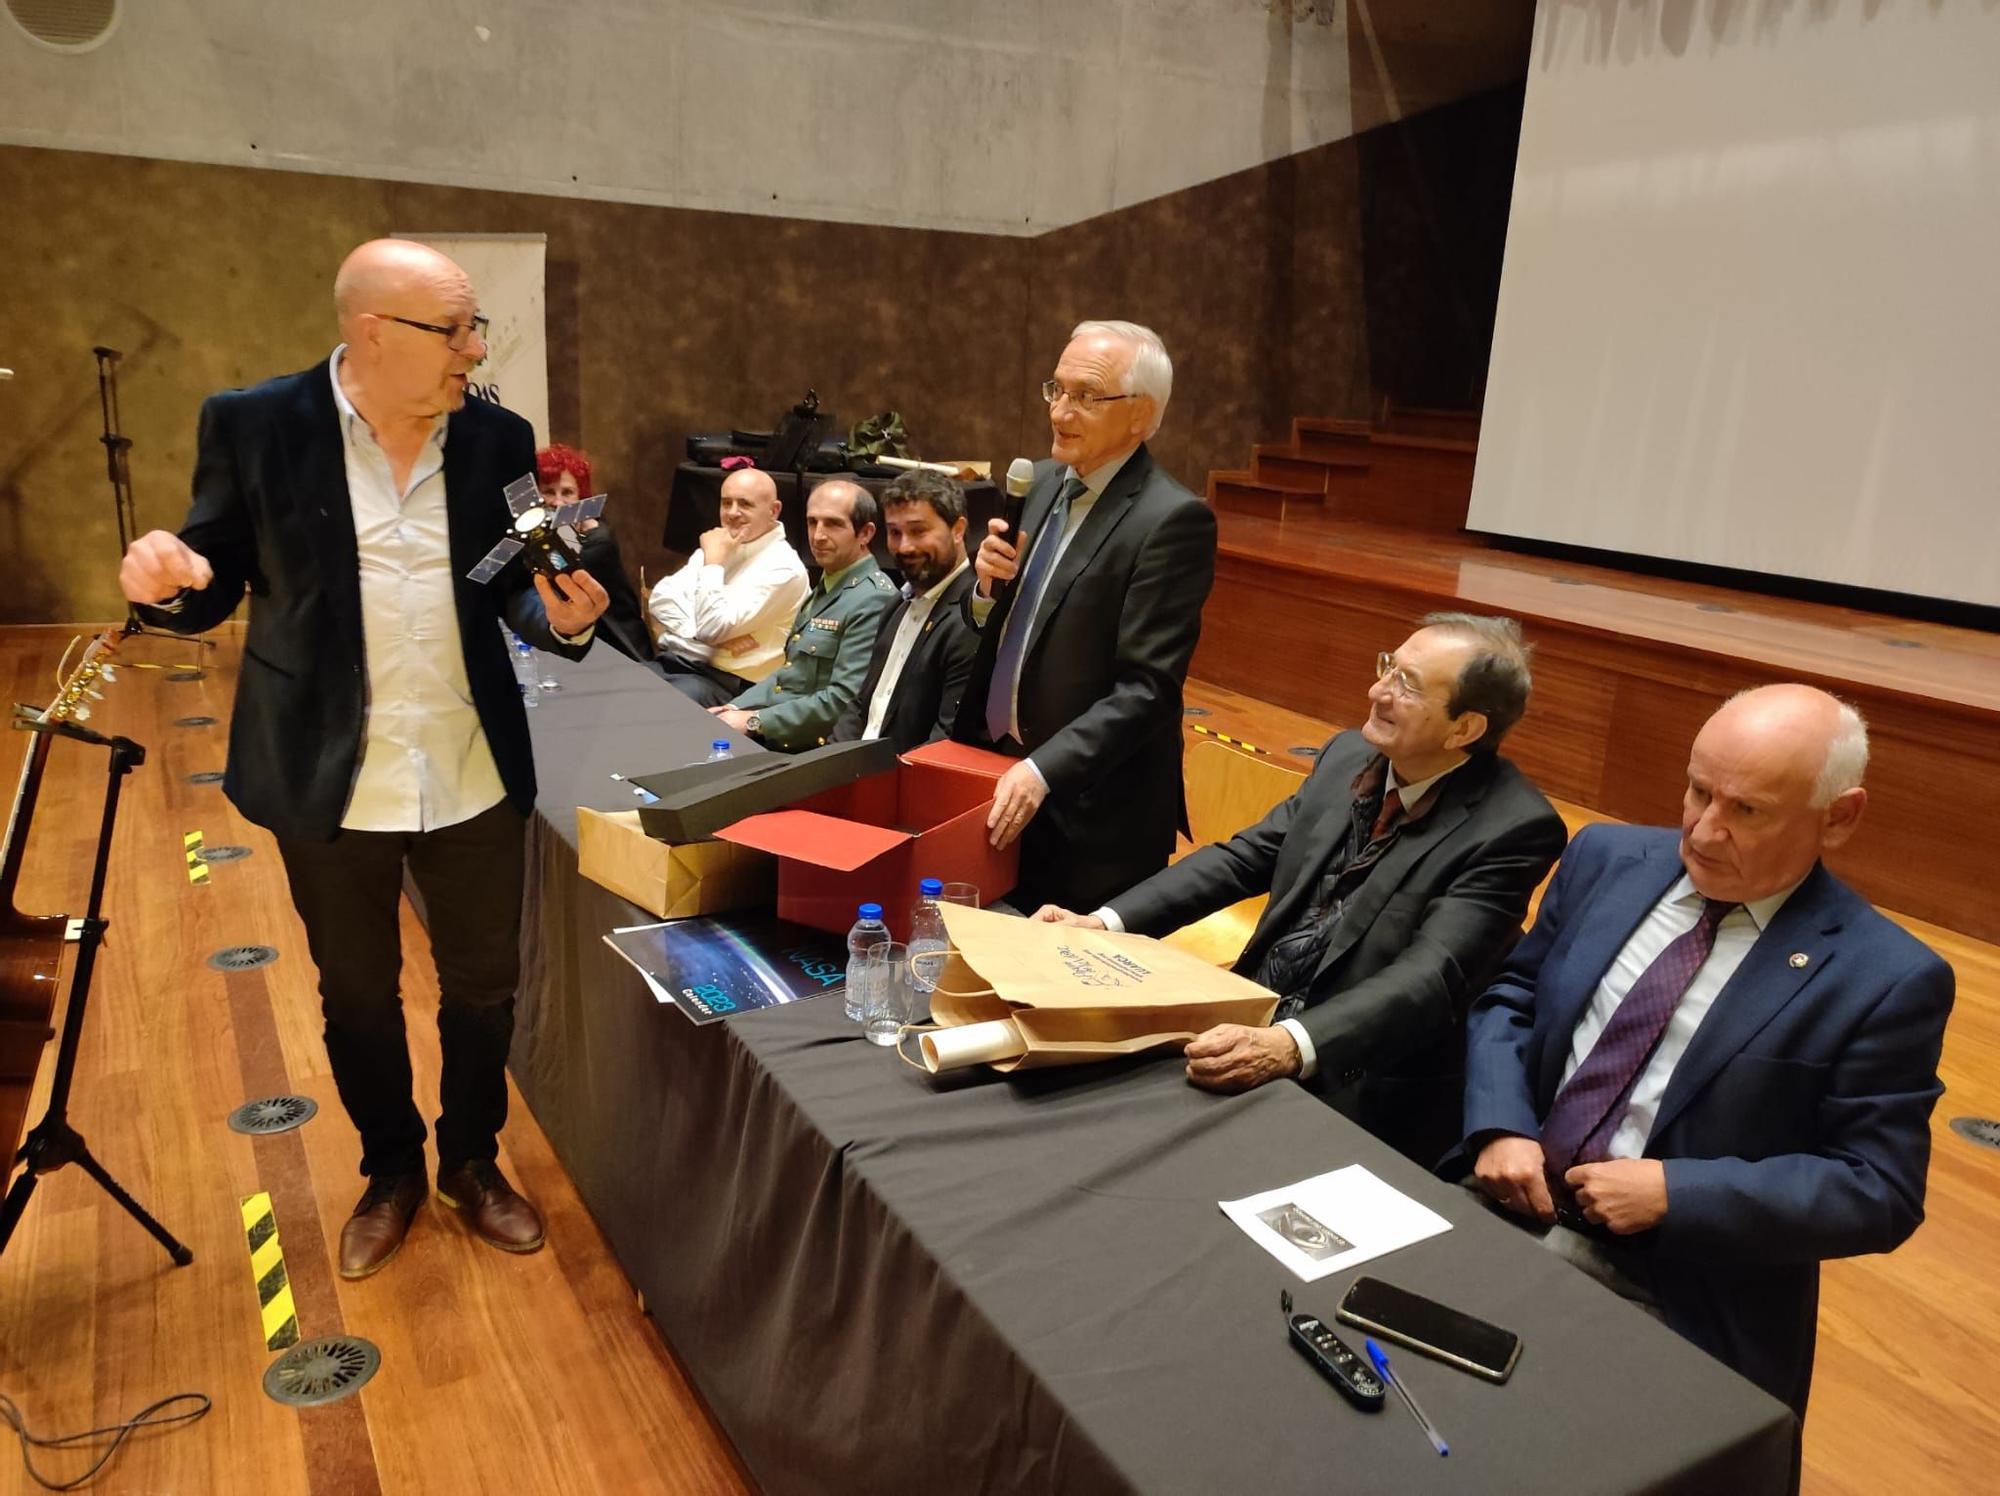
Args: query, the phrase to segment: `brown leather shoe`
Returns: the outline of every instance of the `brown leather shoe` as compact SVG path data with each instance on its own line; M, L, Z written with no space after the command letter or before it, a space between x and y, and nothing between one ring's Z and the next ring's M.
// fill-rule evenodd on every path
M486 1242L505 1251L521 1253L536 1251L544 1242L544 1224L534 1206L510 1186L495 1163L477 1159L438 1177L437 1196L442 1203L458 1211L471 1229Z
M405 1240L410 1223L426 1197L426 1180L420 1172L415 1174L374 1176L343 1229L340 1238L339 1273L345 1279L361 1279L375 1273L393 1257Z

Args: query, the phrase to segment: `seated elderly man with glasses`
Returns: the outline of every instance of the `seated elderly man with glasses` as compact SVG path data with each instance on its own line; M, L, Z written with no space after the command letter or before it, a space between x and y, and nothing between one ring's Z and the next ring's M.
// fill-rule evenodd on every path
M1441 613L1429 615L1395 652L1381 654L1363 726L1334 735L1301 788L1255 826L1187 857L1114 898L1090 916L1045 906L1036 918L1161 935L1249 897L1269 893L1270 901L1235 969L1281 995L1278 1021L1268 1029L1222 1024L1186 1047L1189 1081L1216 1091L1241 1091L1281 1077L1297 1077L1370 1131L1428 1167L1456 1142L1461 1120L1466 1012L1518 938L1531 895L1565 847L1565 825L1543 795L1496 749L1526 708L1530 689L1528 650L1513 619Z

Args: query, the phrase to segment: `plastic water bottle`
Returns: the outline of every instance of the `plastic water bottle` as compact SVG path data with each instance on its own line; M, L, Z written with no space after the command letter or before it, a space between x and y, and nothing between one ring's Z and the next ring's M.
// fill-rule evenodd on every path
M913 983L920 992L927 994L935 989L942 974L949 941L941 911L942 881L935 878L925 878L920 881L918 897L912 909L908 946Z
M534 646L509 630L508 634L513 667L525 707L532 709L539 705L540 693L539 671L534 656Z
M864 968L867 951L871 945L891 939L888 929L882 918L882 906L871 902L859 905L857 922L850 929L847 940L848 951L847 978L844 993L844 1012L849 1020L861 1023L867 978Z
M710 751L704 762L728 762L733 760L732 745L730 741L718 739L711 742Z

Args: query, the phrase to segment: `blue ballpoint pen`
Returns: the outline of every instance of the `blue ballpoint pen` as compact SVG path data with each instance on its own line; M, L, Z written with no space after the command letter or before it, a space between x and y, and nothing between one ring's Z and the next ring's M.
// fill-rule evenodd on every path
M1422 1410L1398 1375L1393 1371L1383 1350L1372 1338L1367 1338L1364 1343L1368 1355L1379 1377L1396 1390L1440 1456L1448 1456L1450 1450L1444 1439Z

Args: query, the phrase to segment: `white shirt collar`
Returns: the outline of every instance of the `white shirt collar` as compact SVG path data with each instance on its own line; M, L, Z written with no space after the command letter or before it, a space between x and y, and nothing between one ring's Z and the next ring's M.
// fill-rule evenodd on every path
M1073 466L1067 469L1068 478L1080 478L1087 488L1087 496L1080 496L1078 502L1099 498L1136 451L1136 446L1132 451L1101 465L1089 474L1079 474Z
M1805 879L1776 893L1743 905L1760 933L1767 928L1770 922ZM1666 894L1666 903L1680 903L1703 898L1684 871Z
M340 365L347 346L343 342L334 349L328 363L329 376L337 409L341 419L343 434L351 439L355 421L359 423L373 435L372 429L344 391L339 375ZM440 415L434 419L429 441L442 446L449 416Z
M949 574L922 594L922 600L934 603L971 562L969 557L960 561ZM908 601L917 598L906 580L901 587L902 596Z
M777 539L781 539L784 533L782 524L773 524L771 528L751 540L741 543L734 554L731 560L745 561L760 555Z
M1439 773L1408 785L1399 784L1392 764L1387 767L1384 793L1397 790L1405 811L1413 809L1433 785L1467 761L1462 759Z

